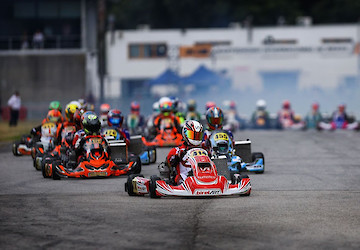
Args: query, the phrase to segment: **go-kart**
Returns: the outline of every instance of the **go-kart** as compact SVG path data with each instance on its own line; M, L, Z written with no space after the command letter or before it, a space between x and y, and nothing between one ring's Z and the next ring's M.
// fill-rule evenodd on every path
M251 124L250 127L254 129L270 129L271 127L271 120L270 115L267 115L267 112L264 110L256 110L251 120Z
M75 159L74 154L70 154L68 161L56 160L51 163L44 164L43 174L45 178L50 177L56 180L60 179L61 177L78 178L109 177L112 176L118 176L133 173L141 173L141 162L138 156L130 156L128 155L126 143L122 141L113 141L110 143L111 151L111 158L106 150L101 144L102 142L100 137L95 136L87 140L84 147L86 153L83 158L79 161Z
M217 166L215 164L210 158L205 150L201 148L193 148L188 151L183 158L188 162L191 167L190 175L179 185L175 184L170 176L170 171L165 171L161 169L168 167L164 164L160 164L159 167L160 172L164 177L164 173L169 173L169 176L167 176L163 179L155 175L150 177L150 179L146 178L142 175L129 175L127 182L125 184L125 191L131 196L142 196L149 193L151 198L155 198L165 196L176 196L193 197L216 196L239 195L250 196L251 188L250 180L247 175L237 174L233 174L231 182L224 176L218 174Z
M53 141L53 137L54 138L57 131L57 127L55 123L51 122L46 122L41 125L40 130L37 134L33 136L29 135L23 135L20 141L14 142L12 146L12 151L15 156L27 155L31 155L34 160L36 155L37 150L35 149L36 145L40 145L43 143L47 145L49 141Z
M128 150L131 153L140 157L141 163L145 165L153 163L157 162L156 161L156 147L154 146L148 146L144 145L141 135L137 135L135 136L131 136L130 138L130 142ZM120 135L116 129L110 127L106 127L102 132L103 136L105 137L108 142L116 140L120 140Z
M241 141L235 141L234 143L227 133L223 130L214 130L209 138L211 151L211 156L214 161L217 159L222 159L222 158L227 160L227 166L229 171L235 173L246 172L244 171L259 173L264 173L265 167L265 162L264 155L259 152L251 152L251 140Z
M23 135L20 141L15 141L12 145L12 151L14 156L29 155L31 155L31 151L34 144L33 139L30 135Z
M287 112L283 111L278 114L277 121L277 127L278 129L287 130L302 130L306 129L306 125L304 121L300 119L300 117L299 115L295 115L294 118L292 117L290 112Z
M163 119L161 122L160 129L158 133L153 140L149 141L146 140L146 138L142 137L143 143L147 146L166 147L175 146L179 146L182 142L182 136L177 130L171 119Z
M55 134L56 136L56 131L52 131L52 134L48 134L49 130L48 132L42 131L41 143L37 142L34 148L34 167L38 170L42 170L42 166L44 163L43 159L49 156L56 154L60 155L60 149L63 143L63 141L61 144L57 145L54 144ZM66 135L70 134L74 134L76 132L76 128L75 125L70 125L65 127L64 127L61 132L61 138L65 139ZM45 142L42 142L44 136L42 135L48 135L44 137ZM48 159L47 162L49 162Z
M140 119L141 119L140 115L133 114L129 114L129 115L126 120L126 122L127 128L131 136L132 135L140 135L144 133L144 130L142 126L139 126L139 125L141 121Z

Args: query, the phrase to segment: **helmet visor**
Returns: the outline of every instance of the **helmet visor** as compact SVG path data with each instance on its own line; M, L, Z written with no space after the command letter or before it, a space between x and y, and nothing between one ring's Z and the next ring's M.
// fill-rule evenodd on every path
M109 120L110 123L114 125L120 125L122 121L123 120L119 117L110 117Z
M223 117L219 116L221 117L209 117L208 120L209 124L214 125L212 126L221 125L223 121Z
M186 130L186 135L189 140L202 141L204 133L203 132L203 131L200 132L196 132L191 130Z

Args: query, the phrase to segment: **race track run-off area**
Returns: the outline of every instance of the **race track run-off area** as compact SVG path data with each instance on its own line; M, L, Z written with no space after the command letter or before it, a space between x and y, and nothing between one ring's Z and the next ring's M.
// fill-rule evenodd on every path
M249 174L253 189L250 197L237 196L218 198L179 198L165 197L158 199L152 199L148 197L130 197L124 190L126 176L106 179L63 179L59 181L43 178L41 172L35 170L30 156L14 157L11 152L11 147L2 147L0 154L0 249L198 249L360 249L360 133L352 131L321 132L313 131L245 131L235 133L235 139L250 139L252 143L252 152L264 152L266 165L264 174ZM157 166L164 159L170 148L159 148L157 152L157 163L143 167L142 173L147 177L158 173Z

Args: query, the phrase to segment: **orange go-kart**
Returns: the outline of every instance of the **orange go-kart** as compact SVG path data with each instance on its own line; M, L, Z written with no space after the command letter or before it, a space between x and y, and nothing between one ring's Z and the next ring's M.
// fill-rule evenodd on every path
M141 172L141 162L138 156L132 156L128 157L127 152L126 143L119 143L112 146L112 156L110 157L107 151L101 146L101 138L97 137L89 138L89 142L84 145L86 153L79 163L75 163L75 167L69 167L70 163L58 160L44 165L43 175L45 178L52 177L55 181L63 177L76 178L83 178L104 177L117 176Z
M182 136L177 130L172 120L170 119L163 119L161 122L160 129L157 134L155 138L151 141L147 141L144 137L142 138L143 142L146 146L169 147L174 146L178 146L182 144Z

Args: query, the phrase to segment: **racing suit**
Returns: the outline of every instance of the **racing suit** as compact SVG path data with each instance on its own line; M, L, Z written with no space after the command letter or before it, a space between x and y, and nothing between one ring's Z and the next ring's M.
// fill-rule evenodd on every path
M159 115L155 117L154 122L154 127L156 128L156 132L159 133L163 129L162 126L162 121L170 121L178 133L181 133L181 123L179 117L178 117L173 114L172 113L166 116L164 114L160 113ZM166 128L167 130L167 127Z
M183 144L177 147L171 149L167 156L166 160L169 167L173 169L175 169L175 174L174 182L179 185L180 184L189 176L189 172L191 171L191 167L190 163L188 163L184 157L189 149L194 148L201 147L207 150L205 147L199 146L194 146L190 145L185 142Z

